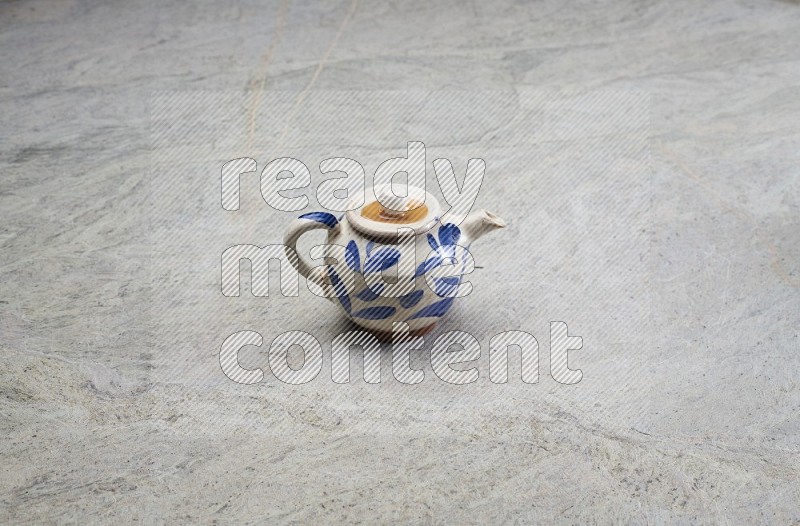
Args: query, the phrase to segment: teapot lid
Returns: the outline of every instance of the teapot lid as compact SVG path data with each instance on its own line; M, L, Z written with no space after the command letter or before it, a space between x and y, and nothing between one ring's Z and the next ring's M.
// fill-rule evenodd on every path
M374 187L374 194L379 199L373 199L359 207L349 210L346 215L349 222L353 227L365 234L382 237L396 235L399 228L412 228L417 235L426 232L438 222L440 215L440 206L438 201L434 196L422 189L415 187L407 186L408 192L406 196L399 196L393 191L390 184Z

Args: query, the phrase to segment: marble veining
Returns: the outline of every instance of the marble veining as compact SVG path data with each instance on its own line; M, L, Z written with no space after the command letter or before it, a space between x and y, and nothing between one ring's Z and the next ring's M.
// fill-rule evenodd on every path
M0 454L0 523L76 522L318 522L489 523L502 522L614 523L714 522L795 524L800 520L800 386L800 203L800 4L787 0L459 2L382 2L375 0L116 3L40 0L0 3ZM323 381L292 389L271 382L249 388L221 379L215 349L164 345L152 328L165 320L202 330L220 315L197 307L193 319L159 320L151 305L160 286L189 279L181 270L152 275L150 232L153 92L219 90L246 94L231 125L242 149L293 130L265 130L256 110L270 89L306 94L321 90L518 90L530 88L570 92L599 89L640 91L648 97L650 174L648 287L651 325L640 328L645 342L633 354L622 340L575 355L587 378L573 389L554 384L543 361L540 385L468 390L428 380L412 391L392 380L386 360L381 386ZM503 329L526 327L547 349L547 322L534 302L508 302L525 289L559 298L543 275L572 276L569 260L551 261L531 248L528 258L538 277L500 280L488 264L476 278L476 295L461 315L485 305L487 316L469 318L482 341ZM226 315L273 328L292 318L314 326L316 315L306 303L276 299L272 309L254 301L231 305ZM518 177L502 215L538 219L548 203L531 211L526 198L537 193L537 179ZM617 355L636 361L636 381L621 381ZM317 325L324 348L346 324ZM189 286L185 295L171 298L177 309L199 302ZM479 256L501 256L507 243L497 238ZM615 278L601 273L584 287L608 285ZM263 363L263 354L243 354L246 364ZM482 203L502 200L488 185ZM529 235L511 222L509 236Z

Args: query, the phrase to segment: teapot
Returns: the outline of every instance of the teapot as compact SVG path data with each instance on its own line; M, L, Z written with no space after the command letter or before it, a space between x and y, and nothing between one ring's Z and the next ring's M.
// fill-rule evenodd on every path
M398 197L388 184L374 189L377 200L351 207L339 218L328 212L314 212L303 214L289 225L284 237L284 244L289 260L298 272L322 291L314 293L335 302L347 317L357 325L386 339L391 336L394 322L405 322L410 335L427 334L450 309L455 299L464 295L462 287L463 276L475 268L469 249L472 243L486 233L506 226L505 222L496 215L485 210L474 211L461 220L441 216L441 208L437 199L425 190L409 186L405 197ZM327 243L311 249L311 257L324 258L327 264L316 266L297 250L297 242L302 235L314 229L327 230Z

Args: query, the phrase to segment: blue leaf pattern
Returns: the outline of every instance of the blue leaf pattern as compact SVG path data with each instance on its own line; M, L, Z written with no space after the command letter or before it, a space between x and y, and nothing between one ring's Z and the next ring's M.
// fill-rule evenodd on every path
M456 245L461 236L460 229L456 225L451 223L447 223L439 228L439 240L441 245Z
M382 271L392 267L399 261L400 253L397 249L389 247L383 247L376 250L367 256L363 270L364 274Z
M436 240L432 234L428 233L426 235L428 243L432 249L434 251L438 251L439 247L439 246Z
M419 265L415 273L414 278L416 278L427 273L431 270L440 266L446 262L452 262L449 258L455 258L457 243L461 236L460 229L455 225L451 223L447 223L439 228L439 244L436 240L430 233L426 234L427 242L435 253L435 255L429 257L426 261Z
M365 319L378 320L389 318L396 312L396 308L389 306L383 306L381 307L370 307L356 312L351 315L354 317Z
M401 254L395 247L378 245L373 241L368 241L363 259L356 241L350 240L345 248L345 262L348 268L357 273L367 274L384 271L399 263ZM434 252L423 263L418 265L413 280L444 264L451 264L458 260L458 242L461 238L461 231L456 225L450 223L439 226L438 239L430 233L426 234L427 243ZM451 307L462 276L450 276L434 279L434 292L443 299L423 308L411 316L406 321L423 318L437 318L446 314ZM333 268L329 268L331 279L335 294L345 310L354 318L381 320L392 317L398 310L392 306L375 306L352 312L352 305L344 283ZM426 293L422 290L416 290L398 298L399 305L405 309L412 309L424 299ZM372 302L378 299L385 288L383 284L375 284L372 288L368 287L353 296L363 302ZM331 214L316 212L301 217L320 222L332 228L338 224ZM469 247L461 258L463 272Z
M426 260L426 261L419 265L415 273L414 278L418 277L425 274L431 270L441 265L443 259L438 255L434 255Z
M377 289L376 291L367 286L363 291L355 296L360 300L366 302L371 302L378 298L384 287L383 284L377 284Z
M374 241L369 241L367 245L363 268L364 274L377 272L388 269L397 264L401 255L399 251L392 247L380 247L376 249ZM361 258L357 243L351 239L345 248L345 261L348 267L355 272L361 272ZM331 279L337 297L347 311L351 313L352 305L350 300L347 296L344 284L339 276L334 270L330 269ZM353 296L357 299L364 302L374 302L386 287L379 283L368 286ZM417 290L397 299L403 308L410 309L417 305L424 297L424 291ZM420 265L414 277L415 278L438 266L442 263L442 257L438 253ZM376 310L365 309L351 315L371 319L384 319L368 317L387 315L387 309L375 307ZM448 247L439 246L434 237L428 234L428 244L440 251ZM451 287L439 284L436 289L443 296Z
M326 212L312 212L299 216L300 219L305 219L315 221L321 223L325 225L329 228L334 228L338 223L338 221L334 215Z
M455 298L448 298L430 305L422 309L408 319L407 321L421 318L432 317L441 317L449 310Z
M345 262L351 270L365 275L386 270L397 264L400 259L400 251L393 247L379 245L372 241L367 242L363 259L355 240L350 240L345 248ZM425 234L427 241L434 253L418 266L412 280L417 278L444 264L451 264L459 261L456 257L458 242L461 238L461 230L454 224L448 223L439 227L438 238L430 233ZM436 294L444 299L422 309L407 320L442 317L451 307L462 276L450 276L434 279L433 287ZM331 280L337 297L346 311L356 318L379 320L389 318L395 314L396 308L391 306L369 307L353 313L351 302L344 284L338 274L331 268ZM424 290L416 290L397 299L403 309L412 309L422 301L425 296ZM362 302L371 302L377 300L385 287L381 284L375 284L373 288L367 287L354 296ZM335 219L331 221L332 216L323 212L316 212L302 217L335 226ZM462 260L462 273L467 260Z
M440 278L434 280L435 291L438 296L443 297L454 297L454 295L457 290L459 283L459 278ZM452 279L456 280L454 284L452 281Z
M330 278L333 286L334 292L344 309L349 313L351 312L351 304L345 285L340 278L338 274L332 267L328 268Z
M360 257L357 245L355 241L351 240L348 244L346 248L345 257L348 267L357 273L360 273Z
M407 309L413 307L419 303L422 298L424 294L424 290L417 290L413 292L403 296L398 299L402 307Z

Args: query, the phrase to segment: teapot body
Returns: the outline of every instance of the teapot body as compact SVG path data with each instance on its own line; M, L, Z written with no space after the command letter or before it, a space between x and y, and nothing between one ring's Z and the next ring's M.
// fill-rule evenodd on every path
M457 226L451 223L437 225L425 234L410 236L406 239L377 239L366 236L354 228L346 221L339 221L337 226L329 230L325 255L330 260L337 261L324 267L325 293L354 323L371 331L391 334L393 322L405 322L412 333L423 332L438 322L451 308L455 300L465 293L461 287L463 276L475 268L469 250L470 242Z
M449 312L458 298L469 294L472 286L463 279L476 268L470 250L473 242L487 232L506 226L502 219L484 210L474 212L458 222L442 220L438 213L438 203L428 194L429 214L410 224L402 224L402 211L384 210L383 222L368 221L355 209L338 218L329 212L315 212L303 214L290 225L284 237L284 244L290 261L308 281L312 291L335 303L348 318L362 328L385 335L391 335L396 322L406 323L408 332L419 334L432 327ZM316 229L327 230L326 244L311 248L311 258L325 263L315 264L297 250L297 241L304 233ZM416 210L409 205L407 212Z

